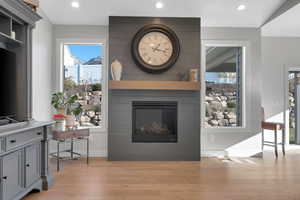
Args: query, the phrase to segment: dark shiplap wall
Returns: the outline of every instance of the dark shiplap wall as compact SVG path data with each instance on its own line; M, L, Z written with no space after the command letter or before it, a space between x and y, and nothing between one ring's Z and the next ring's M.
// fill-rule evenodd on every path
M173 91L143 91L141 90L135 91L109 90L108 113L108 160L200 160L200 91L189 92ZM162 18L140 17L110 17L109 34L109 57L110 64L114 59L118 59L123 65L123 80L176 80L176 72L187 72L192 68L199 68L200 64L200 18ZM179 59L173 68L166 72L156 75L143 72L134 62L131 55L131 41L138 30L145 25L154 23L167 25L175 31L181 43L181 53ZM132 143L132 101L174 101L178 102L178 143Z
M199 92L164 91L110 91L109 115L108 154L108 160L143 160L152 161L156 160L165 161L196 161L200 160L200 109ZM132 143L132 101L174 101L178 102L178 143Z
M192 68L199 68L200 64L200 18L164 18L142 17L109 17L109 53L110 57L109 61L110 65L114 59L118 59L123 64L123 73L122 80L176 80L176 72L188 72ZM173 67L168 71L161 74L155 75L144 72L138 68L134 62L131 55L131 41L138 30L148 24L163 24L173 29L179 38L181 45L181 51L179 59Z

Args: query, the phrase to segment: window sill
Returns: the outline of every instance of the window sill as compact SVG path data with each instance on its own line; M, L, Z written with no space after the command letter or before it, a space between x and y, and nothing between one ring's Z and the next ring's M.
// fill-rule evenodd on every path
M243 133L241 134L247 133L245 134L251 133L251 132L248 127L214 127L206 128L202 127L201 129L206 133L225 133L223 134L231 133L235 133L233 134L238 133L236 134Z
M102 127L88 127L82 126L78 128L85 129L89 129L91 134L106 134L107 133L107 129Z

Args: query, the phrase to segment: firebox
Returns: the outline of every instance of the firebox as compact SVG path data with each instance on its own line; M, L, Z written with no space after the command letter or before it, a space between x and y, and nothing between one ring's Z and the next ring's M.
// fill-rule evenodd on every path
M136 101L132 103L132 142L137 143L177 143L177 106L178 108L177 102L155 101Z

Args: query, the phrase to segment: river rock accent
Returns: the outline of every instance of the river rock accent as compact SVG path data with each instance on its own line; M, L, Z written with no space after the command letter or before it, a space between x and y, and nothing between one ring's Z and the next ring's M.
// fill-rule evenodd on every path
M222 84L206 83L207 89L206 93L205 102L206 118L204 123L205 127L233 127L237 126L236 105L237 100L236 93L236 85L232 84Z

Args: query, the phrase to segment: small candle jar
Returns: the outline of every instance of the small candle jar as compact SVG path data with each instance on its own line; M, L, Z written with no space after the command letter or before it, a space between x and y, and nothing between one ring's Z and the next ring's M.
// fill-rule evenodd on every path
M189 76L189 80L192 82L198 82L198 69L190 69Z

